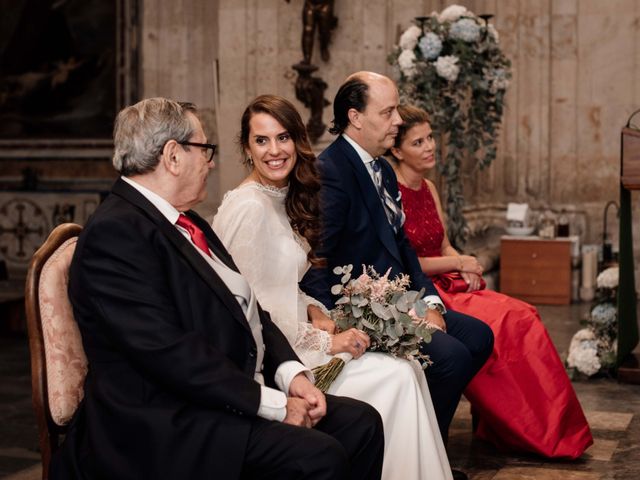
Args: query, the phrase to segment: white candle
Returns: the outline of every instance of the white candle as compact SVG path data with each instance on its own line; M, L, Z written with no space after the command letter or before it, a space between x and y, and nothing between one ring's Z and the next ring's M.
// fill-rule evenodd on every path
M582 288L594 288L597 271L597 253L592 249L584 249L582 257Z

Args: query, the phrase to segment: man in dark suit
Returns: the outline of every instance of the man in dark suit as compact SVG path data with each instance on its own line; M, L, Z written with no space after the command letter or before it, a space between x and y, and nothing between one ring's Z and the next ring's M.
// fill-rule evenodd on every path
M190 209L204 198L215 147L207 142L194 106L157 98L143 101L120 112L116 121L114 166L122 175L86 226L79 238L70 271L69 293L89 363L83 401L60 451L53 458L50 478L159 479L289 479L380 478L384 441L381 420L373 408L355 400L324 396L308 379L313 377L296 356L283 335L260 308L251 290L208 223Z
M493 347L493 336L489 327L477 319L452 311L447 312L430 279L422 273L417 257L402 229L404 218L395 174L389 165L381 156L392 146L402 121L397 111L398 93L395 84L388 78L372 72L360 72L350 76L340 88L334 100L334 119L331 133L340 135L319 157L319 167L322 178L321 202L323 232L319 256L327 259L327 267L311 269L303 280L302 287L308 294L322 301L330 309L336 299L330 293L330 287L339 280L332 273L333 267L351 264L358 269L362 265L372 266L381 274L391 268L391 278L403 273L410 275L412 289L426 289L424 300L428 307L426 321L439 327L444 331L436 331L430 344L423 344L423 351L430 355L434 365L425 370L443 439L446 443L448 429L463 390L489 357Z

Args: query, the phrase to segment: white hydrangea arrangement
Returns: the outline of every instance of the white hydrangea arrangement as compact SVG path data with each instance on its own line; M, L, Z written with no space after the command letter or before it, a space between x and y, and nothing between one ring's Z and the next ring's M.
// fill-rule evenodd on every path
M615 365L617 350L616 336L617 332L617 308L616 304L619 273L618 267L610 267L599 274L596 281L597 292L588 317L584 322L587 326L575 333L571 341L567 361L570 375L574 376L576 372L589 376L606 371Z
M511 77L510 62L500 49L497 30L484 15L480 18L463 6L451 5L438 14L434 12L428 17L421 17L404 31L389 58L390 63L396 67L396 74L402 102L416 105L423 108L430 114L432 126L438 137L440 147L446 149L446 158L438 162L439 172L446 177L445 202L449 237L459 246L466 239L466 224L462 211L464 200L462 189L461 169L463 162L471 162L480 168L488 166L496 157L496 140L504 106L504 96Z

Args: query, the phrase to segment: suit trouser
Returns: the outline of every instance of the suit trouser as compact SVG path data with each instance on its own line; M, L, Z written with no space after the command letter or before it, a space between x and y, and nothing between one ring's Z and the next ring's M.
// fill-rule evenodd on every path
M449 310L444 316L447 327L447 334L438 331L433 334L431 342L422 344L421 351L429 355L433 363L425 372L440 430L445 445L448 438L448 430L463 391L476 373L480 370L489 357L493 349L493 334L489 326L476 318L455 311Z
M341 479L357 479L368 480L379 479L381 475L384 446L384 439L382 421L377 411L368 404L350 398L327 395L327 415L312 429L292 426L287 424L258 418L253 421L242 474L242 479L324 479L328 480Z

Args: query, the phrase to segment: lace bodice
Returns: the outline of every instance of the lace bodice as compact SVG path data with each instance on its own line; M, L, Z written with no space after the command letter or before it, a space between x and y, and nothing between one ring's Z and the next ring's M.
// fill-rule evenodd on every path
M404 225L405 232L412 246L419 257L428 257L441 256L441 249L444 236L444 229L439 217L433 196L426 182L422 182L420 190L413 190L399 183L398 184L402 194L403 209L406 215L406 219Z
M307 320L307 305L314 304L325 310L321 303L306 295L299 289L298 284L308 269L307 253L309 249L307 242L293 231L286 214L284 203L288 188L267 187L251 181L227 193L213 221L213 228L231 254L240 271L252 287L262 307L270 313L272 319L283 332L302 361L310 368L325 363L328 359L326 352L331 348L331 338L328 333L314 328Z

